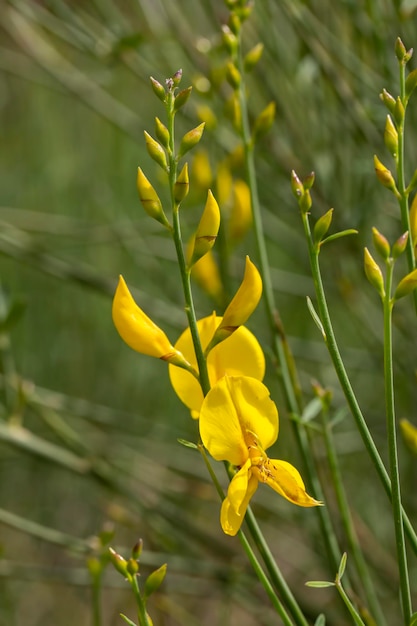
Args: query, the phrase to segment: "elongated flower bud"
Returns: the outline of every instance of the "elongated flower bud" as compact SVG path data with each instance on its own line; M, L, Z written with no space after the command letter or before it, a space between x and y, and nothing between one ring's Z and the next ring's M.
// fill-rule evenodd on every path
M400 282L397 287L394 295L394 299L397 300L409 294L417 288L417 269L411 272L404 277Z
M174 201L178 204L188 195L189 189L189 184L188 165L186 162L183 167L174 184Z
M209 251L213 246L216 240L220 224L220 212L219 207L211 191L209 189L205 207L195 235L194 247L191 259L191 266L195 263Z
M120 275L118 284L113 301L112 312L113 321L118 332L127 345L136 351L188 369L192 366L184 359L183 355L172 346L167 336L143 311L135 302L122 276Z
M169 144L169 141L170 137L168 129L161 121L158 117L155 117L155 132L158 139L165 148L168 148Z
M245 71L251 71L259 61L262 55L264 47L263 43L258 43L247 53L244 59L244 67Z
M238 290L226 310L221 323L215 332L212 340L206 350L206 355L216 345L220 342L226 339L242 325L246 322L257 306L262 294L262 279L256 267L247 256L246 261L245 272L243 280Z
M314 227L314 240L316 244L320 243L327 232L331 224L332 220L333 213L333 209L331 208L323 215L318 219Z
M145 130L144 132L145 138L147 151L153 160L163 169L167 171L168 167L166 155L164 150L160 144L154 139Z
M275 118L276 105L275 102L270 102L260 114L255 121L253 131L253 136L255 140L267 133L271 127Z
M162 204L158 195L148 179L139 166L137 176L137 187L140 200L147 214L161 223L165 226L171 228L162 207Z
M365 273L370 283L375 287L382 299L383 299L385 295L384 282L382 273L380 268L373 258L368 249L365 247L364 254L364 265Z
M406 419L400 419L400 429L404 440L411 451L415 454L417 454L417 427L415 426Z
M375 172L378 179L382 184L384 186L389 189L395 193L397 197L400 196L396 186L394 178L390 170L386 168L376 155L374 155L374 162Z
M391 154L394 156L398 153L398 133L395 127L390 115L387 115L385 128L384 133L384 141Z
M391 252L389 243L385 236L381 233L373 226L372 231L373 242L376 249L382 258L385 260L389 257Z
M204 131L205 123L203 122L193 129L184 135L181 140L178 155L180 159L187 152L195 146L200 140Z

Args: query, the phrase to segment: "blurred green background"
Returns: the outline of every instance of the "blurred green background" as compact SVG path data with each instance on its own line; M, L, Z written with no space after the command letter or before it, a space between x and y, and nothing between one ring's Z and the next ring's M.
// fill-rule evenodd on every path
M178 438L196 440L196 424L172 391L164 364L132 352L119 338L111 322L111 300L118 276L122 272L143 309L175 340L186 325L173 244L141 208L134 183L138 164L166 198L166 185L144 149L143 130L154 133L154 115L164 120L164 109L149 87L150 74L161 82L182 67L184 87L193 84L193 97L178 117L178 137L201 121L202 107L211 107L218 125L205 131L201 145L207 152L213 167L239 144L224 106L230 92L222 79L226 57L220 29L229 15L222 0L3 1L0 10L0 113L1 117L0 254L0 375L0 625L91 624L91 582L85 562L100 554L97 536L113 524L115 534L110 543L126 556L139 536L144 539L143 571L168 563L168 578L150 606L155 625L248 625L277 623L236 542L223 536L218 522L219 503L198 455L177 443ZM277 121L257 151L258 179L277 302L308 400L312 378L333 389L335 412L345 405L323 343L306 307L305 297L313 292L298 212L288 181L293 167L301 176L316 171L313 215L335 207L332 229L357 228L360 234L329 245L322 256L323 272L337 334L355 390L382 455L386 458L382 370L381 315L377 295L362 277L363 246L370 245L373 224L393 242L402 232L395 200L375 181L372 154L392 166L382 140L386 111L378 96L384 87L396 97L399 87L394 41L400 35L407 48L417 45L415 1L259 0L244 31L247 50L261 40L266 47L260 64L248 78L250 113L253 118L271 101L277 102ZM350 623L332 591L305 589L304 581L335 576L327 567L315 512L292 507L260 489L253 504L280 566L309 617L325 610L330 626ZM355 521L391 625L397 623L396 570L389 506L348 414L334 432ZM416 421L415 355L416 326L409 302L402 301L395 312L397 415ZM103 575L103 626L122 623L119 611L134 617L133 597L123 580L109 566ZM267 382L280 409L281 433L275 456L300 464L273 365L269 361ZM411 515L416 514L416 462L401 443L404 498ZM205 195L191 180L191 193L182 214L186 239L200 217ZM257 259L251 234L234 251L230 261L232 292L239 282L246 253ZM416 100L412 98L408 113L407 176L415 169ZM264 312L261 306L248 324L270 355ZM216 305L196 286L196 305L200 317L209 314ZM315 441L319 469L326 483L327 467L319 435ZM331 508L334 497L330 488L327 505Z

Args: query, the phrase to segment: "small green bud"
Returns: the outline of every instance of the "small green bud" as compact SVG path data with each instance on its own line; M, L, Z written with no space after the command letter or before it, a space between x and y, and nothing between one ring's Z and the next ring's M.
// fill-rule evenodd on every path
M255 121L253 129L253 135L254 141L263 135L266 134L271 127L273 123L275 116L276 107L275 102L270 102L267 106L259 115Z
M239 88L241 81L241 76L239 71L235 65L231 62L229 62L226 67L226 78L229 83L232 87L232 88L236 90Z
M389 243L385 236L380 233L374 226L372 230L373 241L375 248L380 255L384 260L387 260L391 252Z
M322 240L326 234L331 224L332 220L333 212L333 207L318 219L314 227L314 240L318 245Z
M368 249L365 247L364 254L364 265L365 273L370 283L375 287L382 299L385 297L384 279L380 268L373 258Z
M310 190L306 189L299 200L299 205L301 212L305 214L308 213L312 205L312 201L311 197Z
M405 57L407 52L405 46L399 36L396 40L395 45L395 53L397 58L400 62L404 60L404 56Z
M397 155L398 149L398 133L393 123L390 115L387 115L384 133L384 141L386 146L390 152L394 157Z
M165 226L170 226L163 210L161 200L153 187L139 166L137 174L137 188L140 200L144 209L149 216L163 224Z
M417 85L417 69L415 69L409 73L406 79L405 84L405 90L406 100L408 100Z
M183 72L182 69L180 69L175 72L175 73L171 78L174 87L176 87L180 84L182 77Z
M193 129L184 135L181 140L178 155L179 159L180 158L191 149L198 144L201 139L204 130L205 124L204 122Z
M226 25L222 26L223 40L227 49L229 54L233 56L236 52L238 47L238 39L231 29Z
M398 95L395 105L393 113L394 118L398 126L401 126L404 120L405 112L404 106L402 102L400 97Z
M127 571L131 576L135 576L139 571L139 565L137 561L133 558L129 558L127 562Z
M251 71L256 65L259 61L262 55L264 49L264 45L262 43L258 43L247 53L244 59L244 68L246 72Z
M174 200L178 205L188 195L189 189L188 163L185 163L183 167L174 184Z
M220 212L218 204L210 190L208 190L207 201L195 235L193 252L191 256L190 267L196 263L201 258L209 252L215 243L218 233L220 225Z
M150 79L151 85L154 92L159 99L163 102L165 102L166 98L166 92L164 88L161 83L160 83L155 79L151 76Z
M148 576L145 582L144 589L144 594L145 600L160 587L166 575L167 565L168 564L164 564Z
M167 127L162 123L158 117L155 117L155 132L158 139L160 141L164 148L168 148L170 136Z
M301 197L304 192L304 186L300 179L294 170L292 170L291 175L291 186L293 193L297 199L299 201Z
M397 287L394 295L394 299L398 300L403 297L404 297L413 291L417 286L417 268L404 277L399 283Z
M143 546L143 540L140 538L133 547L132 550L132 558L136 560L138 560L140 557L142 552Z
M381 92L380 97L383 102L391 114L394 114L395 107L396 101L394 97L385 89L383 89L382 94Z
M305 177L303 181L304 189L311 189L315 181L315 174L316 173L312 172L310 174Z
M122 556L117 553L116 553L114 549L110 547L109 550L110 555L110 559L115 569L125 577L126 577L128 572L127 569L127 562Z
M144 131L146 146L148 152L150 156L160 167L166 171L168 170L167 158L164 150L160 144L147 133L147 131Z
M175 113L177 111L185 105L189 98L191 94L192 90L192 86L189 86L189 87L179 92L175 98L174 105L174 109Z
M399 193L396 186L395 181L392 174L390 170L383 165L376 155L374 155L374 164L376 175L378 179L383 185L385 187L389 189L394 192L397 197L399 197Z
M401 235L396 241L393 245L392 250L392 256L395 260L397 258L404 252L407 245L409 234L407 230L406 232Z

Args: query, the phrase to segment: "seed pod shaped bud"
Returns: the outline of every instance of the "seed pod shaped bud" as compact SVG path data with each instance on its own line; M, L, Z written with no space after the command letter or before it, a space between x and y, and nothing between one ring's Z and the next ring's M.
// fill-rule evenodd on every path
M304 192L304 186L300 179L294 170L292 170L291 175L291 186L293 193L297 199L299 201Z
M176 95L174 103L174 111L177 111L186 104L191 94L192 90L192 86L189 86L189 87L181 91Z
M233 203L230 214L229 225L229 235L232 242L236 242L242 239L251 227L252 221L252 213L250 189L245 181L239 179L235 181L233 188Z
M212 248L216 240L220 224L220 212L219 207L211 191L209 189L205 207L196 232L195 236L193 253L192 253L190 265L194 264Z
M125 578L127 575L127 562L120 554L116 553L116 552L113 548L109 547L110 559L111 562L117 571L123 575Z
M255 140L268 132L272 125L275 118L276 105L275 102L270 102L260 114L255 121L253 131L253 136Z
M169 134L168 128L162 123L158 117L155 117L155 132L158 139L160 141L164 148L168 148L169 144L170 135Z
M333 213L333 209L331 208L323 215L318 219L314 227L314 240L318 245L322 240L326 234L331 224L332 220Z
M223 40L225 44L230 55L233 56L237 50L238 44L238 40L236 36L228 26L224 25L222 28Z
M257 306L262 294L262 279L256 267L247 256L244 277L240 286L232 300L226 309L222 321L217 328L211 341L206 349L205 354L207 355L214 346L226 339L242 325L246 322Z
M178 155L180 159L187 152L199 143L203 133L205 125L205 123L202 123L184 135L181 140Z
M254 46L246 55L244 59L244 69L248 72L252 70L259 61L262 55L264 49L264 45L260 42Z
M394 112L396 101L394 97L385 89L383 89L382 94L381 92L380 97L391 114L394 114Z
M120 276L118 285L114 296L112 310L112 316L114 324L121 337L129 347L143 354L158 358L189 370L191 366L185 359L182 354L175 349L171 344L165 333L151 320L135 302L122 276Z
M383 165L376 155L374 155L374 164L376 175L378 179L383 185L385 187L389 189L394 192L398 196L399 194L393 176L390 170Z
M412 202L409 215L410 229L410 233L413 245L415 255L416 257L417 245L417 194L415 194Z
M382 273L380 268L373 258L368 249L365 247L364 256L364 265L365 273L370 283L375 287L382 299L385 297L384 281Z
M404 106L400 97L398 96L396 100L396 101L393 113L394 118L396 122L399 127L403 122L404 121L405 111Z
M136 560L138 560L140 557L142 552L143 546L143 540L140 538L133 547L132 550L132 558Z
M406 419L400 419L400 429L404 440L410 450L415 454L417 454L417 428Z
M417 69L413 69L408 75L405 82L405 91L406 99L408 100L417 85Z
M304 189L308 190L312 188L314 184L315 180L315 172L313 171L305 177L303 181Z
M409 233L407 231L401 235L396 241L393 245L392 250L392 257L395 259L399 257L405 250L407 245Z
M241 75L239 71L235 65L231 62L229 62L226 67L226 78L229 83L233 89L237 90L239 88L241 81Z
M398 151L398 133L395 127L390 115L387 115L384 133L384 141L386 146L392 155L395 157Z
M397 58L400 62L403 61L407 51L400 37L397 37L395 44L395 53Z
M386 261L389 257L391 252L389 243L385 236L380 233L374 226L372 232L373 241L375 248L382 258Z
M127 571L131 576L135 576L139 571L139 566L138 561L132 558L129 558L127 562Z
M150 574L147 578L145 582L144 589L144 595L146 599L159 588L163 581L166 575L167 565L166 563L159 568Z
M185 163L183 167L174 184L174 201L178 204L188 195L189 189L188 163Z
M403 297L404 297L413 291L417 286L417 268L404 277L399 283L397 287L394 295L394 299L398 300Z
M144 131L146 146L148 152L150 156L159 166L167 172L168 167L167 164L167 160L165 152L160 144L154 139L145 131Z
M150 79L151 85L154 92L159 99L163 102L165 102L166 98L166 92L164 88L161 83L160 83L155 79L151 76Z
M147 214L161 223L165 226L171 228L162 207L162 204L159 197L150 182L144 174L139 166L137 176L137 187L140 200Z

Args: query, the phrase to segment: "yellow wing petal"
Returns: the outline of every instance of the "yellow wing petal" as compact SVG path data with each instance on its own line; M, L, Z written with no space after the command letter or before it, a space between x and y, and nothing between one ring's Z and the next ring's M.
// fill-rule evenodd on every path
M276 460L267 458L260 466L251 468L254 474L260 482L264 482L286 499L293 503L303 507L310 507L324 504L316 500L307 494L302 478L297 469L289 463L281 460Z

